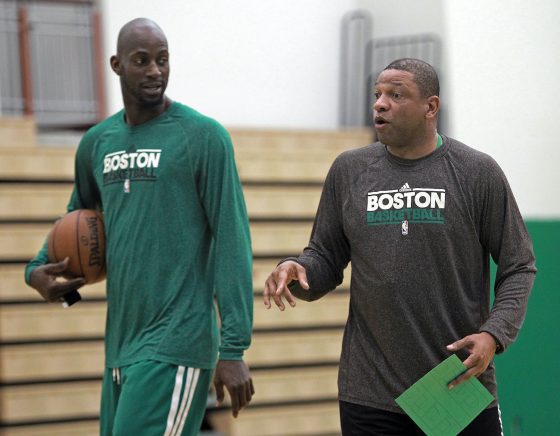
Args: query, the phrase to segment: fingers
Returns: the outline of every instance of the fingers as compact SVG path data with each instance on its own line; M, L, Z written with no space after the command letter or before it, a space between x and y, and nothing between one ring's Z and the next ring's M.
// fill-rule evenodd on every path
M51 287L48 291L47 297L45 299L50 303L62 302L64 296L74 290L75 290L75 288L67 289L63 289Z
M473 376L477 376L483 373L486 369L487 365L485 362L484 356L474 355L476 354L471 354L463 363L467 369L466 371L457 377L448 384L448 386L450 389L466 381Z
M282 295L287 301L291 307L295 307L296 303L295 299L293 295L287 287L283 288L285 289L278 289L274 295L274 299L278 307L283 311L285 307L282 300Z
M56 302L61 300L62 296L73 290L78 289L86 283L85 279L81 277L64 280L56 280L60 277L63 276L68 267L69 257L60 262L47 264L39 266L32 271L30 278L30 285L37 290L46 301L51 302Z
M463 363L467 369L461 374L454 379L448 384L448 388L451 389L475 375L476 375L476 367L473 363L473 357L471 354Z
M251 400L254 393L254 389L252 379L248 379L250 380L244 383L240 386L236 386L229 389L232 403L232 414L235 419L238 415L240 410L244 408Z
M75 279L71 279L63 281L55 281L51 289L52 289L50 293L52 296L51 301L57 301L61 298L66 294L74 290L76 290L85 284L85 278L77 278Z
M448 384L448 388L452 388L474 376L484 373L491 361L494 355L495 340L490 335L484 332L471 335L461 339L447 346L448 351L457 351L466 348L469 353L468 357L462 362L467 369L464 373L460 375Z
M250 392L249 398L252 399L252 397L255 393L255 391L252 379L250 379L249 388L249 394Z
M255 391L250 373L247 367L243 361L234 361L220 360L217 365L214 380L218 405L221 405L224 400L224 385L229 394L231 402L231 408L233 417L237 417L240 411L250 402Z
M232 417L237 418L240 408L240 393L236 390L230 390Z
M263 294L263 301L266 308L267 309L271 309L270 296L274 294L275 290L275 284L272 277L272 273L268 278L265 283L265 286Z
M301 265L297 265L296 267L297 273L297 278L300 284L304 289L309 290L309 285L307 279L305 268L304 269Z
M291 307L295 307L296 301L288 286L293 280L298 280L303 289L309 289L305 269L304 267L292 261L287 261L277 266L275 270L270 274L266 281L263 296L263 300L264 304L267 309L271 309L271 298L281 311L285 310L284 298Z
M282 294L286 293L290 293L290 292L286 284L288 276L288 270L281 268L277 275L277 279L276 288L272 296L273 300L282 312L285 308L284 304L282 300Z
M448 388L451 389L464 382L470 378L477 375L477 371L475 368L471 368L466 371L453 380L448 384Z
M276 289L272 294L272 298L277 306L281 311L285 311L285 306L282 297L286 298L289 304L293 307L295 306L295 300L288 287L287 284L290 280L292 273L292 271L284 269L281 269L276 277L278 277Z
M270 309L271 305L270 298L272 298L278 306L278 302L277 291L285 286L286 279L287 275L287 271L282 263L270 274L265 283L265 287L263 295L264 304L267 309ZM282 310L284 309L283 304L278 307Z
M447 346L448 351L457 351L461 349L469 346L473 344L469 336L467 336Z
M250 377L249 382L245 383L245 400L242 406L242 408L249 404L252 399L252 398L255 393L255 391L252 379Z
M216 391L217 400L217 404L220 405L223 403L224 397L224 386L222 382L220 381L215 381L214 384Z
M48 294L49 296L48 301L52 302L60 300L64 295L83 286L86 282L83 277L70 278L62 281L56 280L56 278L62 276L67 271L69 263L69 257L66 257L64 260L56 263L46 264L44 267L44 271L50 278L48 282Z
M229 393L231 402L231 408L233 417L236 418L241 410L250 402L255 392L252 379L247 380L249 381L236 385L225 385ZM215 386L218 406L222 404L225 398L224 383L219 381L215 382Z
M69 261L69 257L66 257L64 260L59 262L47 264L45 266L45 272L49 274L57 276L61 275L68 269Z
M245 393L244 402L241 406L240 409L246 406L251 401L253 396L255 393L255 391L252 379L249 379L249 383L245 383Z
M291 298L291 302L290 304L293 308L295 302L291 293L286 285L287 272L284 270L278 270L278 267L268 278L265 283L265 287L263 295L263 300L266 308L270 310L271 306L270 298L272 298L279 309L283 311L285 307L282 301L282 295L285 295L287 299Z

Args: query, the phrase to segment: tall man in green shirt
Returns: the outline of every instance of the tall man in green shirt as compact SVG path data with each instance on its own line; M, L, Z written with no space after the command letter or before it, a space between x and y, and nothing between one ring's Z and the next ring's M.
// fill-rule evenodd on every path
M157 24L147 19L135 19L124 26L118 35L117 54L111 57L111 67L120 79L124 109L91 128L82 139L76 154L75 183L67 211L83 208L103 210L106 236L107 282L106 363L101 402L101 435L197 435L203 417L213 371L218 402L224 399L224 385L230 393L233 417L251 400L254 390L249 371L243 360L243 353L250 345L253 307L250 236L246 209L229 136L221 125L190 108L168 98L165 93L170 68L167 39ZM85 284L81 278L61 282L56 280L67 269L67 261L49 264L45 245L26 268L26 281L48 301L57 301L70 291ZM218 328L216 300L221 322Z

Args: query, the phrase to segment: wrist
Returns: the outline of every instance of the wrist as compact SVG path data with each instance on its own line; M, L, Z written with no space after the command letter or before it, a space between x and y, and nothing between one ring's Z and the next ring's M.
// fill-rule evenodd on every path
M503 349L499 341L496 337L496 336L491 333L487 331L482 331L479 333L484 333L490 337L493 341L495 345L495 353L497 354L503 351Z

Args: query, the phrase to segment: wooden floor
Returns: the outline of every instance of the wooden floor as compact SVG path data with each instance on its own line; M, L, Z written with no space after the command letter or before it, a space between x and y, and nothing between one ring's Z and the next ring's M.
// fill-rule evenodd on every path
M254 258L254 331L252 345L244 357L251 368L257 393L251 405L234 421L226 408L208 407L208 418L219 432L227 436L306 435L334 435L339 433L336 378L342 333L348 311L348 272L341 288L313 304L297 301L297 307L282 313L275 309L265 310L262 301L262 288L268 274L282 256L297 255L307 243L325 175L334 158L345 150L368 144L371 140L370 131L315 132L248 130L231 130L239 171L250 216ZM0 435L98 435L99 395L104 356L103 341L106 308L104 282L83 289L83 301L69 309L43 302L36 292L25 285L23 278L25 264L40 248L54 220L64 213L72 186L74 149L70 147L36 147L33 123L28 120L0 120L0 138L5 133L0 149Z

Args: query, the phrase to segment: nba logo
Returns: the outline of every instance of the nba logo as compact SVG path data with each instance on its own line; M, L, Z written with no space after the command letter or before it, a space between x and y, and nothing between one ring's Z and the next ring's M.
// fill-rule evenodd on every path
M403 220L401 229L402 231L402 235L408 235L408 222L407 220Z
M125 179L123 189L125 194L126 193L130 193L130 179L126 178L128 179Z

